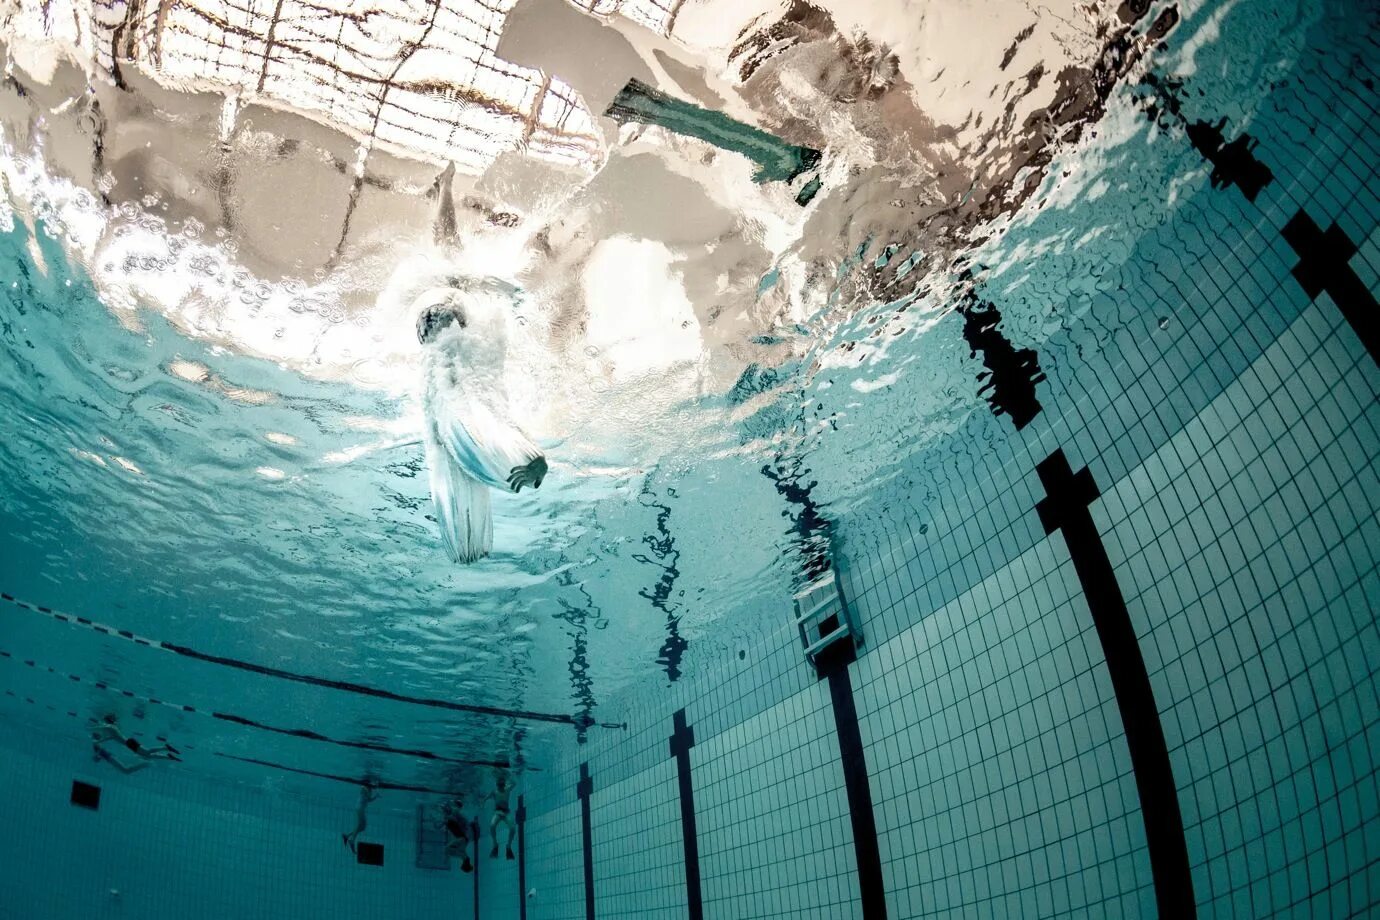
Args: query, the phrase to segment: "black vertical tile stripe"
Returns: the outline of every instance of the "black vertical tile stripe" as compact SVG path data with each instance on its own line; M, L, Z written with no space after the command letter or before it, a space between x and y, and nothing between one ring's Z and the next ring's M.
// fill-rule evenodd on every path
M1375 298L1348 263L1357 252L1357 246L1335 222L1324 232L1305 211L1299 210L1285 226L1281 234L1301 260L1290 272L1311 300L1326 291L1359 337L1374 361L1380 364L1380 318Z
M474 920L480 920L480 886L482 839L480 833L480 826L478 820L471 820L471 836L474 842L473 873L472 872Z
M586 920L592 920L596 917L595 906L592 845L592 830L590 797L592 793L592 778L589 772L587 762L580 765L580 779L577 785L577 794L581 803L582 838Z
M1036 467L1048 496L1037 503L1037 511L1047 533L1062 532L1100 640L1123 724L1141 806L1160 916L1164 918L1196 918L1191 872L1178 795L1163 730L1144 659L1109 557L1088 507L1101 493L1087 468L1074 473L1061 449L1057 450Z
M703 920L703 907L690 756L689 752L695 743L693 727L688 726L684 709L680 709L673 714L673 733L669 740L670 754L676 759L677 767L684 849L684 856L688 911L690 920Z
M835 642L830 648L845 648L849 653L816 660L822 676L828 680L843 772L853 837L863 920L885 920L887 913L881 857L868 773L848 664L856 658L850 641Z
M527 920L527 899L525 853L525 826L527 815L524 797L519 794L515 816L517 832L518 854L519 915L520 920Z

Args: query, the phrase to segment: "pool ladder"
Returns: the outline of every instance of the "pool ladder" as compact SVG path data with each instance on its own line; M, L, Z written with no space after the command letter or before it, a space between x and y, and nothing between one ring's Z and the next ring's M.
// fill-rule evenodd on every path
M834 647L841 642L849 642L851 650L862 644L862 635L853 618L833 568L827 574L796 594L794 598L795 620L798 627L805 657L818 668L821 655L830 650L845 651Z

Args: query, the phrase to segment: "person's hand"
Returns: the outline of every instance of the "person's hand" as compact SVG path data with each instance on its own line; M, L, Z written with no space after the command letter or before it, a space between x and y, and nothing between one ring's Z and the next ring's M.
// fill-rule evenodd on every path
M544 456L538 456L525 465L514 466L510 472L507 482L509 486L515 493L520 492L523 486L530 486L535 489L540 487L548 471L548 466Z

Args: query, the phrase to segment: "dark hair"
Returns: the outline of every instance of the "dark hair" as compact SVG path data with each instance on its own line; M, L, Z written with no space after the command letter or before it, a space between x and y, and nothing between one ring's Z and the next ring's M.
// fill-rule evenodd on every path
M417 320L417 334L419 343L425 344L431 341L445 328L453 324L458 324L460 328L464 328L466 324L465 316L457 309L453 307L431 306L422 311Z

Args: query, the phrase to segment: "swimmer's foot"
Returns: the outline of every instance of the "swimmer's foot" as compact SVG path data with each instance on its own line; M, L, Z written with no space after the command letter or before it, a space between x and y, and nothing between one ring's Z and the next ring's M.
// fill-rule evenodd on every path
M515 858L511 847L506 848L506 857L508 860L512 860Z
M498 856L498 848L496 843L491 850L490 855L490 859L496 859Z
M468 873L472 872L473 867L467 856L462 863L461 868L463 872Z
M355 848L353 842L349 839L349 835L345 834L341 834L342 843L353 853L355 853Z

